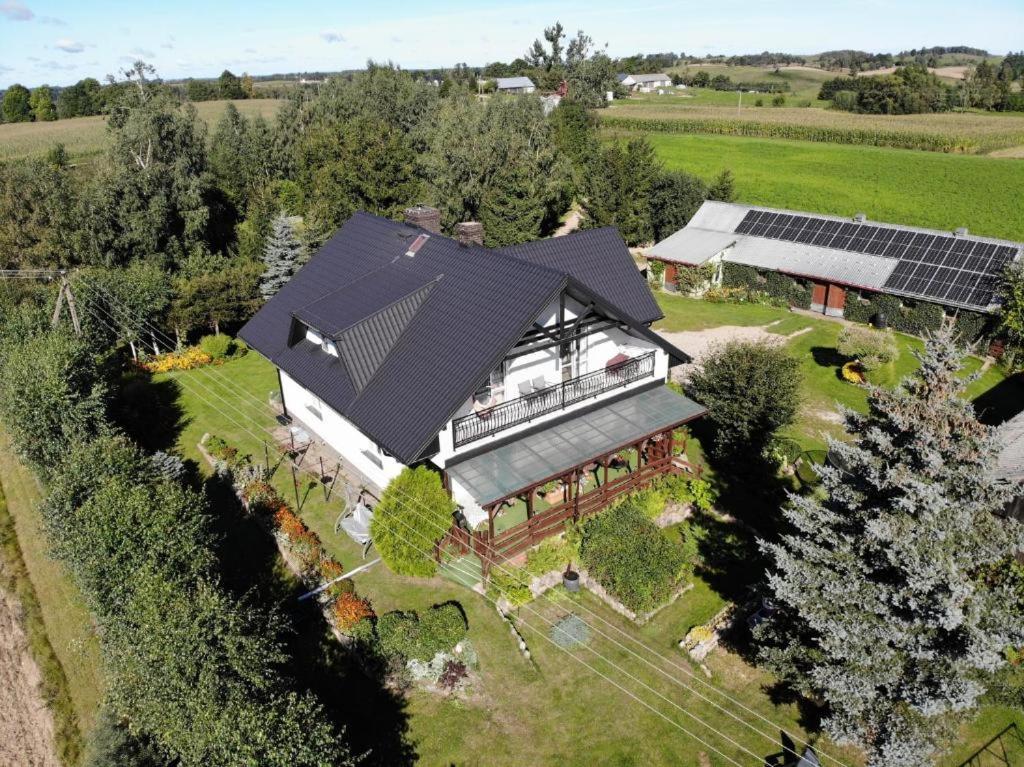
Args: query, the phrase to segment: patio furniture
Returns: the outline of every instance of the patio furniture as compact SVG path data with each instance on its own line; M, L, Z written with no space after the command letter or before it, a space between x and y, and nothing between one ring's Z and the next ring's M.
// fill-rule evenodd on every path
M532 379L532 384L535 391L539 391L548 388L548 384L544 376L538 376Z
M336 526L336 530L340 527L354 542L363 547L362 554L364 560L372 543L370 531L373 513L369 506L364 502L362 493L351 509L343 512Z
M529 395L533 393L534 389L533 382L528 380L519 383L518 386L519 394L524 397Z

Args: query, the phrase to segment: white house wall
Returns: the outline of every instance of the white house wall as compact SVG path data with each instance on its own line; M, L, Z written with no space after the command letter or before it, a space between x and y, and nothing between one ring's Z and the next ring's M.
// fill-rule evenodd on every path
M622 352L634 357L654 350L655 354L653 375L586 400L535 418L529 422L503 430L491 436L477 439L455 450L452 420L439 434L439 453L431 459L440 468L459 455L476 450L520 432L534 428L539 424L560 418L565 414L590 407L596 402L621 395L625 391L649 385L653 381L668 379L669 357L662 349L646 339L635 337L617 328L610 329L590 334L580 339L579 368L577 375L602 370L611 358ZM558 347L552 347L506 360L503 402L520 397L519 384L543 376L548 386L562 382ZM558 304L555 300L538 320L539 324L549 326L557 321ZM565 319L570 324L585 308L573 300L566 300ZM473 400L469 398L451 420L473 413Z
M384 454L377 445L337 412L328 406L284 372L280 370L282 398L289 414L295 418L349 462L380 488L384 488L401 471L404 465L395 459Z

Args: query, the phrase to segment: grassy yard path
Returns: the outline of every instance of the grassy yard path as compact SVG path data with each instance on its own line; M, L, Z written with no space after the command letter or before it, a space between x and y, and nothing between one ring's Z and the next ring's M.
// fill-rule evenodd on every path
M724 326L757 327L785 338L787 350L799 360L802 377L801 392L802 402L796 423L784 430L783 435L794 439L806 449L822 449L825 445L824 435L842 437L843 430L838 418L837 403L856 410L865 411L867 401L866 390L842 380L838 370L843 361L835 349L843 324L830 320L820 319L774 307L748 304L715 303L659 292L656 297L666 317L654 328L664 332L703 331ZM993 365L967 387L967 394L975 403L980 415L993 423L1015 414L1024 402L1024 381L1010 376L1001 366ZM913 371L918 363L913 353L923 348L921 340L904 334L895 334L900 353L898 359L888 367L875 373L873 380L880 385L892 385ZM965 375L977 372L983 365L981 358L969 357L965 369Z
M39 604L46 635L66 678L72 706L81 732L86 734L94 723L102 696L103 684L100 654L91 616L86 607L83 596L63 566L49 555L38 507L42 495L35 477L15 456L6 435L0 432L0 481L25 565Z

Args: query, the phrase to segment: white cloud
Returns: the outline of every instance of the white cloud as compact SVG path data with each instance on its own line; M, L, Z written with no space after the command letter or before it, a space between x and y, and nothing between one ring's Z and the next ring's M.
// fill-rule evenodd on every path
M338 32L329 30L321 33L321 38L328 43L336 43L345 42L345 37Z
M85 47L81 42L78 42L69 38L61 38L54 44L57 48L67 53L79 53L83 51Z
M64 63L50 60L42 63L42 68L48 70L59 70L70 71L76 69L76 65L68 63Z
M139 47L131 49L130 53L136 57L149 58L153 58L155 55L153 51Z
M58 26L60 27L67 26L67 22L62 19L56 17L50 16L42 16L38 19L40 23L52 26Z
M8 19L14 21L29 21L34 17L34 13L18 0L4 0L0 5L0 13Z
M165 42L160 45L161 48L169 50L173 49L174 47L173 43L169 42Z

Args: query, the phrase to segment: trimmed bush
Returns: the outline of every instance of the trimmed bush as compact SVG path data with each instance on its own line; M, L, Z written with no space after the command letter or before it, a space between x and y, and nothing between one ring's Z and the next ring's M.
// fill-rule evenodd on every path
M432 608L421 616L413 611L397 611L385 614L379 618L376 626L380 649L385 656L399 656L409 660L431 661L437 653L450 651L466 634L467 623L460 607L454 603L446 603Z
M868 327L848 326L841 331L837 341L837 351L845 356L859 361L866 370L872 370L893 362L897 359L899 352L895 339L891 332L872 329Z
M437 564L431 555L434 543L442 538L451 526L455 505L442 486L438 474L423 465L414 469L406 468L388 484L375 510L371 526L371 535L378 552L389 568L400 575L430 577L436 573Z
M464 615L459 605L449 602L434 607L420 616L419 627L419 649L422 654L420 657L432 658L437 652L446 652L451 650L466 634L468 626Z
M669 598L686 564L682 550L670 542L636 504L628 500L588 521L584 526L580 557L589 574L628 608L638 614L650 611Z
M225 334L216 334L204 336L200 339L198 345L203 352L214 360L221 360L230 356L234 350L235 346L234 340L229 336Z

